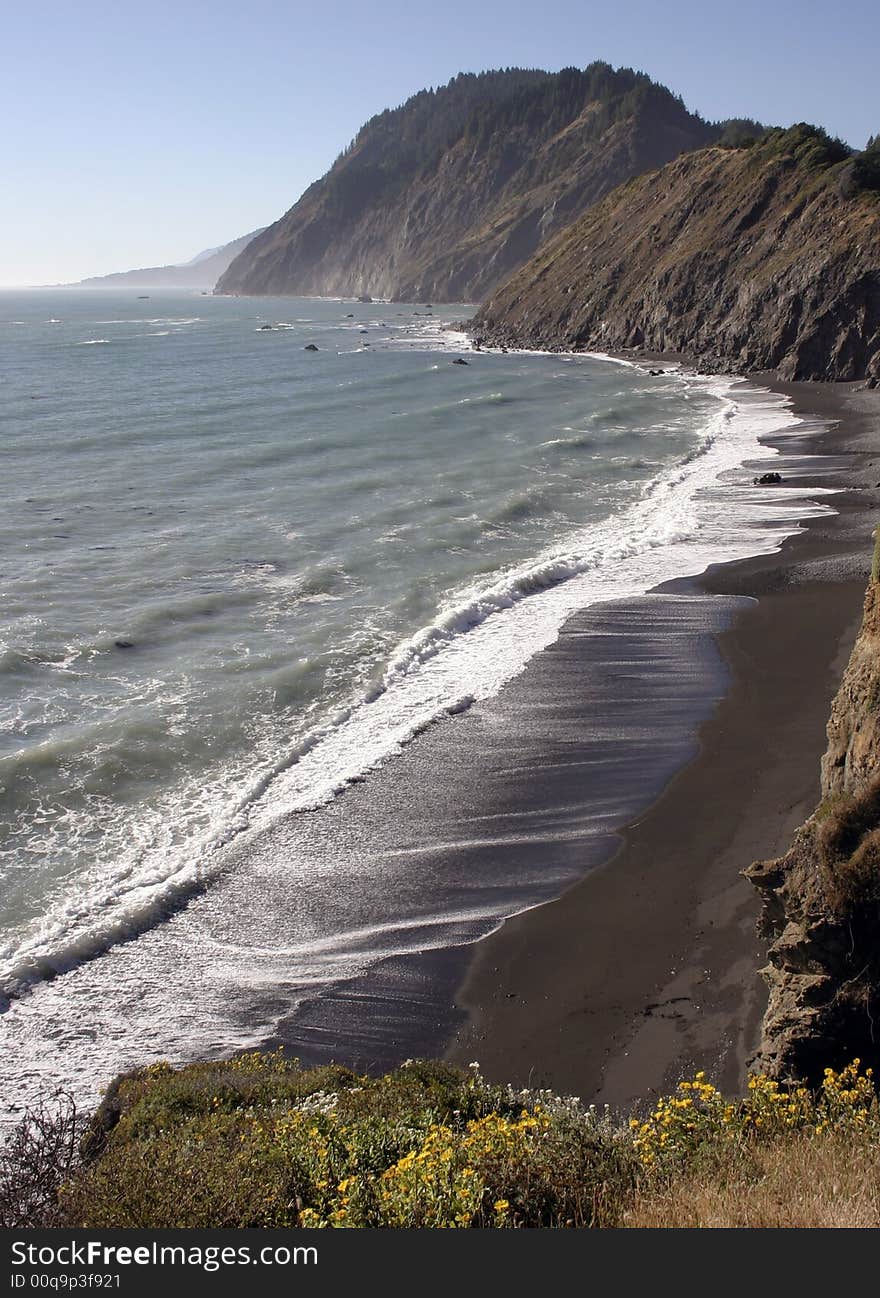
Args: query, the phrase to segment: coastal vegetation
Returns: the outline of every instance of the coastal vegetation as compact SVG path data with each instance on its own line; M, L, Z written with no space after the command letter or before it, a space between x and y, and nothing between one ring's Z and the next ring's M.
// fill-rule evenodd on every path
M0 1225L105 1228L584 1228L666 1226L875 1226L880 1224L880 1110L871 1072L855 1060L838 1072L827 1068L816 1088L783 1084L762 1074L751 1076L745 1097L727 1098L700 1072L640 1114L625 1118L551 1093L490 1085L474 1065L462 1071L437 1062L409 1062L384 1077L360 1076L342 1067L303 1068L279 1054L248 1053L229 1060L174 1068L163 1062L116 1079L97 1113L80 1125L70 1104L26 1117L0 1159Z

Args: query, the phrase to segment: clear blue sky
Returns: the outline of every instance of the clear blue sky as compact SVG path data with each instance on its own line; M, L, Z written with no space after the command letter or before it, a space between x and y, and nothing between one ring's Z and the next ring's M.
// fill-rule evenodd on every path
M709 119L746 114L773 123L815 121L859 148L880 129L879 44L876 0L847 0L835 5L808 0L603 0L530 0L341 0L141 0L35 0L15 5L9 0L0 31L1 162L4 191L0 217L0 285L58 282L119 269L179 261L278 218L325 169L368 117L427 85L441 84L459 71L514 65L555 69L601 59L643 70L666 84Z

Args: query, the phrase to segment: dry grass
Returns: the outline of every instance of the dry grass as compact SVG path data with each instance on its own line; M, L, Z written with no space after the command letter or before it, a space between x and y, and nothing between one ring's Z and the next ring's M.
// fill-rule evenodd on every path
M829 1134L819 1141L807 1133L794 1133L771 1145L755 1147L748 1156L708 1176L676 1178L672 1183L639 1192L632 1209L625 1214L622 1225L630 1228L876 1228L880 1223L880 1164L876 1147L861 1145L845 1134Z
M817 839L826 899L837 914L876 900L880 886L880 778L875 778L857 795L844 795L825 808L818 824Z

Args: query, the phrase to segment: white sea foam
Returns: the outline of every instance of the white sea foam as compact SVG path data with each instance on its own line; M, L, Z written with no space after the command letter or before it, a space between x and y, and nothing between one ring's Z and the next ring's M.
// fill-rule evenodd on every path
M111 324L181 325L190 325L204 322L202 317L139 317L133 318L129 317L121 318L116 317L91 322L101 326Z
M708 390L724 403L693 454L649 481L619 493L632 506L599 527L575 528L529 560L468 583L450 576L447 596L414 634L394 645L387 628L412 624L411 614L356 627L331 617L337 591L349 591L348 577L318 575L270 538L225 564L215 553L191 599L152 597L124 627L104 618L72 645L65 634L14 638L8 669L40 683L40 699L21 693L14 733L27 734L45 703L47 729L32 728L40 803L17 841L39 880L43 917L3 953L8 985L34 983L0 1018L0 1089L19 1103L44 1088L67 1084L88 1104L117 1069L164 1056L179 1061L262 1044L304 992L359 973L378 957L476 939L503 919L504 888L475 902L467 883L454 895L431 892L430 864L415 919L395 909L408 884L407 862L386 890L386 860L361 879L358 860L343 874L334 842L304 857L277 848L318 832L312 817L283 818L332 799L337 791L388 759L418 731L491 695L556 635L569 613L596 601L639 593L662 580L777 546L813 509L814 492L752 487L746 458L777 467L755 437L789 426L803 432L776 397L750 397L727 382L679 375L652 381L569 355L536 364L473 357L472 369L450 370L452 355L468 353L468 340L423 317L406 321L407 338L371 330L372 352L434 351L433 359L351 363L346 387L380 386L382 410L444 411L435 427L495 430L511 473L489 475L492 488L473 510L444 479L430 503L446 530L432 533L415 497L403 514L377 512L373 540L400 536L400 549L441 536L466 573L480 570L461 543L467 520L494 518L497 502L536 500L559 463L584 470L584 481L619 486L619 465L606 474L614 446L629 452L628 424L638 433L634 445L670 465L671 447L693 440L694 412L676 422L687 403L704 410ZM217 697L241 707L254 659L266 661L259 688L279 689L278 713L259 705L238 748L214 725L209 758L197 766L178 761ZM66 726L101 711L108 727L86 737L98 760L79 769L97 790L71 810L53 805L49 775L60 763L74 773L77 745L66 742ZM308 623L343 629L327 656L351 691L299 688L324 663L288 634L288 611L308 601ZM109 782L124 771L132 739L167 776L131 807ZM372 886L382 892L378 923L361 922L356 901L335 929L325 918L309 937L310 913L335 916L339 894L355 897ZM202 695L151 658L162 644L197 681L206 643L217 692ZM397 421L371 440L371 457L394 480L407 429ZM579 437L584 427L602 454L598 472L573 446L537 451L538 438ZM509 534L514 543L529 535L560 536L539 507ZM299 531L304 552L312 541L307 520L280 510L273 523L280 538ZM358 655L335 652L349 637L385 669L347 675ZM504 387L510 408L481 408L479 391ZM173 559L182 539L157 518L155 534L172 538L156 569ZM317 424L327 401L306 394L297 412ZM330 427L325 442L345 460L351 439ZM221 495L226 507L253 500L237 481ZM192 500L182 492L174 521L190 527ZM460 838L435 847L451 855L472 836L463 823ZM641 407L658 427L640 427L640 393L661 394ZM132 655L114 652L117 633L138 642ZM94 560L123 563L124 527L111 538L121 553ZM245 313L234 326L249 345L253 315ZM199 469L216 468L213 447L202 446ZM115 725L115 697L137 709ZM355 482L349 507L365 513L362 487ZM455 468L469 470L471 448L462 442ZM30 643L48 651L49 661L28 659ZM100 678L114 683L111 699L92 684ZM74 866L55 869L75 841ZM517 420L529 436L506 441ZM585 364L590 382L582 390L575 376ZM254 416L249 402L240 427L246 433ZM54 734L62 747L40 744L41 734ZM341 400L327 422L347 417ZM582 517L578 498L563 517ZM345 804L326 813L345 823ZM245 473L261 456L241 455ZM113 349L114 364L136 349ZM303 698L310 709L289 720Z
M531 560L451 594L434 618L390 653L380 682L311 729L289 752L267 756L245 782L238 771L212 789L192 792L192 831L186 841L149 839L121 870L117 862L99 862L17 945L2 952L0 984L10 994L150 927L226 867L223 845L239 834L265 829L283 817L321 805L437 720L492 695L555 637L569 614L598 601L638 594L671 577L700 573L710 564L775 550L802 520L829 507L815 502L821 492L755 489L743 461L770 462L778 453L758 439L799 428L784 399L768 394L733 396L736 380L678 375L680 385L715 395L722 404L690 455L646 484L642 497L623 512L577 533Z
M629 368L635 369L642 368L639 364L630 360L604 352L598 351L585 353L593 358Z

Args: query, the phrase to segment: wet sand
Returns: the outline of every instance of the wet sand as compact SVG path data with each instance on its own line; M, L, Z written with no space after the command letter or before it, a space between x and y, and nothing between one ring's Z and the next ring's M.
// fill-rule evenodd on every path
M844 386L772 385L792 397L799 414L838 422L810 449L836 457L825 464L804 460L800 472L850 489L833 501L840 514L812 521L776 555L718 567L688 587L711 593L754 597L737 611L733 626L718 635L718 646L731 678L730 690L699 731L699 754L673 778L658 801L626 829L620 850L557 900L513 918L477 947L456 1001L467 1014L446 1054L454 1062L477 1059L490 1079L545 1087L621 1107L647 1100L695 1068L704 1068L731 1092L741 1088L750 1056L756 1047L766 996L759 972L764 955L755 931L757 897L739 873L755 859L779 855L819 799L819 764L831 702L860 623L880 481L880 395Z
M360 976L325 987L286 1016L276 1039L308 1063L332 1059L375 1071L409 1057L440 1054L463 1017L454 997L477 940L511 914L555 897L615 852L621 827L643 811L694 752L697 726L711 715L728 684L713 634L731 623L741 600L678 592L597 604L570 618L556 640L495 696L433 726L341 798L305 816L288 818L260 838L260 858L320 879L319 854L332 858L334 892L321 887L314 900L330 943L349 949L361 941L371 966ZM254 846L250 848L247 874L238 870L223 887L253 891ZM228 896L227 909L242 916L248 903L243 893L240 905ZM304 904L301 892L291 899L295 910ZM271 888L277 923L278 889ZM382 947L396 954L381 960Z
M848 488L832 502L840 513L811 521L775 555L717 567L698 579L675 582L637 600L595 606L570 618L557 640L494 698L433 727L330 807L286 825L266 853L291 861L312 850L310 840L330 850L346 888L361 869L374 894L354 907L381 920L387 887L399 923L409 909L413 932L387 935L399 952L305 1000L279 1023L277 1042L309 1063L334 1059L374 1073L410 1057L442 1055L459 1064L476 1059L491 1080L541 1086L618 1106L647 1099L693 1068L704 1067L731 1091L742 1085L764 1007L756 896L739 874L753 859L779 854L818 799L818 772L830 704L858 627L869 563L880 467L880 395L843 387L768 384L790 395L811 436L780 442L786 479ZM470 917L493 899L502 913L531 906L480 940ZM449 900L430 916L421 909L420 886L436 896ZM815 420L832 425L817 437Z

